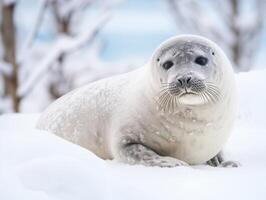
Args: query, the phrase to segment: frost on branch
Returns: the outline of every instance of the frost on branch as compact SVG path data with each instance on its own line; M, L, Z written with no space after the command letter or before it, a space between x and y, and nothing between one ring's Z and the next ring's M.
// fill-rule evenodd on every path
M247 71L254 67L253 62L256 58L257 53L259 49L262 38L263 25L265 24L265 15L266 1L262 0L247 1L237 0L219 0L213 1L209 0L205 1L187 0L167 0L172 15L178 28L181 28L183 32L198 34L205 36L213 40L221 46L230 57L233 62L236 71Z
M4 7L5 6L10 6L8 5L14 4L18 1L16 0L2 0L3 2Z
M94 54L90 49L95 41L97 34L104 26L110 17L109 10L118 0L107 1L103 0L40 0L32 25L22 44L18 46L16 43L16 26L14 18L17 4L13 1L8 3L6 1L0 0L0 21L1 23L0 36L2 44L0 44L1 67L0 78L0 99L2 103L5 99L9 101L8 105L12 108L7 110L17 112L21 111L21 105L31 99L31 94L36 97L35 91L42 89L36 93L44 95L47 100L49 95L54 99L73 89L73 85L80 82L76 80L80 76L65 76L70 70L65 68L71 64L72 69L81 69L90 72L84 69L88 66L82 61L80 57L75 59L75 65L69 58L78 52L87 56L82 56L82 58L91 58L94 56L98 63L94 63L96 68L100 61L99 54ZM43 24L42 22L47 14L53 18L55 22L49 24L50 28L54 28L53 25L56 25L52 41L41 44L37 36ZM91 6L97 3L100 3L93 7L93 17L87 14L92 11ZM81 24L81 20L75 20L82 18L84 23ZM41 102L37 104L43 104L43 99ZM84 20L85 16L88 19ZM86 62L91 62L87 59Z
M0 1L0 16L1 21L0 26L0 32L1 36L2 48L3 53L2 58L5 64L5 69L10 68L11 73L1 73L0 75L2 79L3 88L2 90L3 96L2 100L7 99L12 101L9 104L15 112L19 111L20 98L17 95L19 70L19 66L17 62L16 55L16 45L17 47L16 38L16 28L14 23L14 19L15 5L16 7L15 1Z
M18 94L22 97L32 90L32 88L37 81L42 77L45 72L51 68L53 63L62 55L65 55L74 51L80 48L84 45L90 42L93 40L100 27L102 27L106 22L109 17L108 13L107 15L102 16L96 23L87 30L82 33L76 37L62 36L59 38L57 40L51 48L51 51L40 61L39 65L36 70L34 70L27 80L25 82L19 89Z

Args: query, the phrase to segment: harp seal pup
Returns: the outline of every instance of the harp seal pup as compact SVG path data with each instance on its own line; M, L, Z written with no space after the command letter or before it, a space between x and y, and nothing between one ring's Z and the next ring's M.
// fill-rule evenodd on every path
M77 89L63 96L50 105L41 116L37 124L37 128L49 131L65 139L88 149L101 158L106 159L112 159L129 164L140 164L148 166L173 167L183 165L194 165L206 163L213 166L239 166L235 161L224 161L220 152L224 146L230 134L234 121L236 109L236 96L234 74L230 63L223 51L213 42L203 37L192 35L180 35L163 42L155 51L148 63L135 71L97 81Z

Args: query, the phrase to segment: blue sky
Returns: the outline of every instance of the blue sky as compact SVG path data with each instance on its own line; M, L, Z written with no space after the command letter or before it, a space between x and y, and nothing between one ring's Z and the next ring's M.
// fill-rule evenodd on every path
M114 9L112 18L104 28L100 34L100 37L103 41L105 47L102 56L103 59L107 61L128 60L147 60L155 48L163 41L176 33L176 28L168 12L168 8L164 1L158 0L129 0L119 3ZM17 11L16 19L18 27L19 40L23 41L35 19L39 1L33 0L20 0ZM37 38L39 42L47 42L52 41L54 35L53 32L53 25L50 15L46 16L43 25L39 33ZM80 23L88 23L84 21Z
M145 62L151 55L154 50L161 42L174 35L177 34L177 30L172 18L171 17L167 5L164 0L124 0L114 8L112 18L100 33L100 37L104 43L104 50L101 56L103 60L110 61L131 60L139 62ZM16 17L18 28L19 42L24 41L27 34L35 19L38 5L40 1L38 0L20 0L18 6ZM49 15L46 14L43 25L38 35L38 41L46 43L53 40L54 34L53 21ZM80 19L81 27L86 28L90 23L89 18ZM264 55L262 55L262 50L259 53L259 66L265 62ZM261 47L266 49L266 36ZM94 10L93 12L98 12Z
M127 57L131 59L138 58L142 58L147 59L151 54L156 47L163 41L176 33L175 26L168 12L167 5L163 1L155 0L148 0L144 1L138 0L130 0L125 2L119 6L115 9L115 13L113 18L101 34L105 40L107 44L107 48L103 55L105 59L119 59L119 57Z

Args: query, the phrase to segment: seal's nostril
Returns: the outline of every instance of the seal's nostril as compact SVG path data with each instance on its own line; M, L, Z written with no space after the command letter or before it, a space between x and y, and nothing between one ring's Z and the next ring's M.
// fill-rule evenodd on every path
M176 83L180 84L178 85L182 87L187 86L187 87L190 86L191 81L192 77L190 76L185 76L177 79L178 82Z
M178 81L180 84L181 87L182 85L182 80L178 79Z
M191 79L191 77L188 77L186 81L187 85L190 81Z

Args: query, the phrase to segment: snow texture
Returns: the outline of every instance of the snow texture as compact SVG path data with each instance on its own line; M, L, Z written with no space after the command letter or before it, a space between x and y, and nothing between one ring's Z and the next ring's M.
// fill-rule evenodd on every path
M12 66L8 63L0 60L0 74L9 75L13 74L12 73Z
M89 42L95 35L95 34L102 25L106 23L106 22L109 17L109 13L105 14L106 15L101 16L99 20L93 24L89 30L85 31L79 35L75 38L74 39L66 36L60 36L58 40L54 45L52 49L48 54L39 64L38 68L32 74L25 83L25 84L20 87L18 91L18 95L21 96L25 96L28 91L30 91L37 81L44 73L48 69L46 68L51 68L51 67L53 63L60 55L70 53L68 52L74 51L79 48L87 42Z
M3 0L3 4L7 6L13 4L14 4L18 1L14 0Z
M31 200L35 199L42 200L89 200L107 200L111 199L120 200L131 200L164 199L168 200L185 199L213 199L217 200L232 199L252 199L261 200L266 198L266 158L265 154L266 132L265 108L266 97L263 83L266 72L265 70L242 73L237 76L240 98L239 97L240 107L237 122L231 138L227 144L225 151L227 159L239 161L243 166L236 168L214 168L206 165L189 167L164 168L137 166L131 166L110 161L104 161L88 151L47 132L33 129L39 115L17 115L11 114L0 117L0 200L7 200Z

